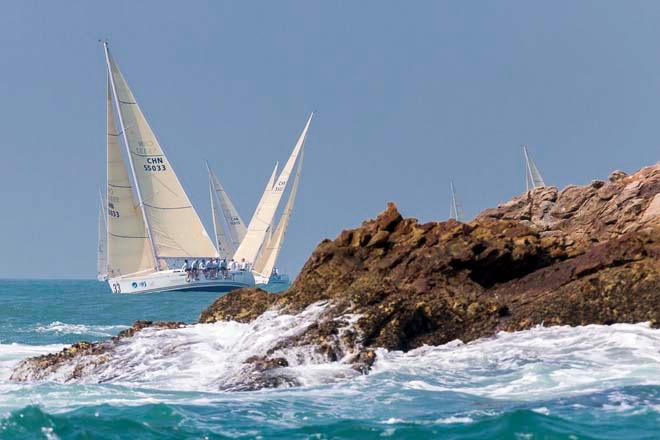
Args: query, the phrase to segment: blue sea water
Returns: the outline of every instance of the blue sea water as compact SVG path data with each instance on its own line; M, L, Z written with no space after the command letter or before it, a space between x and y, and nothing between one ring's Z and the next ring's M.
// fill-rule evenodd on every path
M406 353L378 350L378 359L370 375L361 375L342 363L319 364L311 352L288 353L295 361L288 370L303 386L247 392L219 392L222 384L240 374L239 361L313 321L322 304L298 316L267 315L254 324L220 323L144 335L127 344L117 361L97 377L105 380L73 383L47 382L22 384L8 381L13 367L24 358L57 350L77 340L105 340L139 319L195 321L201 310L216 298L216 293L167 293L139 296L113 296L106 285L92 281L0 281L0 439L85 439L292 438L605 439L660 439L660 332L643 323L632 325L539 328L463 344L458 341L438 347L423 347Z

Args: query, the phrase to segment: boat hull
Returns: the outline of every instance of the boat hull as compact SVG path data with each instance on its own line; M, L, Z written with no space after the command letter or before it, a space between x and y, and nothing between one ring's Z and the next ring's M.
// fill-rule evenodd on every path
M291 284L289 276L285 274L278 275L269 277L265 277L255 274L255 278L256 286L257 287L272 293L278 293L283 291L289 288Z
M201 291L228 292L236 289L255 286L254 276L248 271L229 272L226 277L220 277L207 279L204 275L200 273L198 279L188 280L187 274L180 270L166 270L145 275L135 276L126 276L118 278L108 278L108 284L114 294L141 294L174 291Z

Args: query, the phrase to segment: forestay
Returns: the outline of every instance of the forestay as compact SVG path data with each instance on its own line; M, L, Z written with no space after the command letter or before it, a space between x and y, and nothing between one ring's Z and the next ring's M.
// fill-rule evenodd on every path
M117 66L108 53L108 61L116 92L117 104L120 111L136 180L146 221L153 241L153 246L158 258L169 257L209 257L218 255L214 246L164 153L153 132L140 109L133 94Z
M241 243L236 252L233 258L239 261L245 259L246 261L254 263L260 250L263 245L276 213L279 203L286 188L287 183L292 172L298 157L304 145L305 140L313 115L312 113L309 118L290 156L274 184L269 188L267 187L262 196L248 227L245 238Z

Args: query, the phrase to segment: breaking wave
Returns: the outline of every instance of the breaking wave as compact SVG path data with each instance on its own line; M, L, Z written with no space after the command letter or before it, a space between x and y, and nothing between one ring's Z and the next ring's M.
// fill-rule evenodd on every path
M58 321L54 321L46 325L39 324L34 327L34 331L38 333L48 333L60 335L68 334L107 338L115 335L120 331L129 328L129 326L123 325L96 325L74 324L70 324Z

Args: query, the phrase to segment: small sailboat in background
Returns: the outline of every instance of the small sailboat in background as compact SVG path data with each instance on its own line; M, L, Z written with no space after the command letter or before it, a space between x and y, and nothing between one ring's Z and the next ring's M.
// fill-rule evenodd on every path
M450 212L449 218L460 222L464 222L464 216L462 206L459 201L457 197L453 180L450 180L451 197Z
M225 291L254 285L254 278L250 271L232 271L218 278L190 277L180 268L185 259L191 260L218 258L219 254L154 134L139 107L133 94L110 54L107 43L103 43L108 71L107 122L107 206L106 238L107 248L106 270L108 282L114 293L144 293L175 290L202 290ZM123 160L120 148L120 139L124 142L128 159L128 168ZM133 185L129 178L127 168L131 171ZM115 122L115 115L119 124L118 131Z
M526 145L523 145L523 150L525 162L525 174L526 192L537 188L545 187L546 185L538 169L533 161L530 156Z

